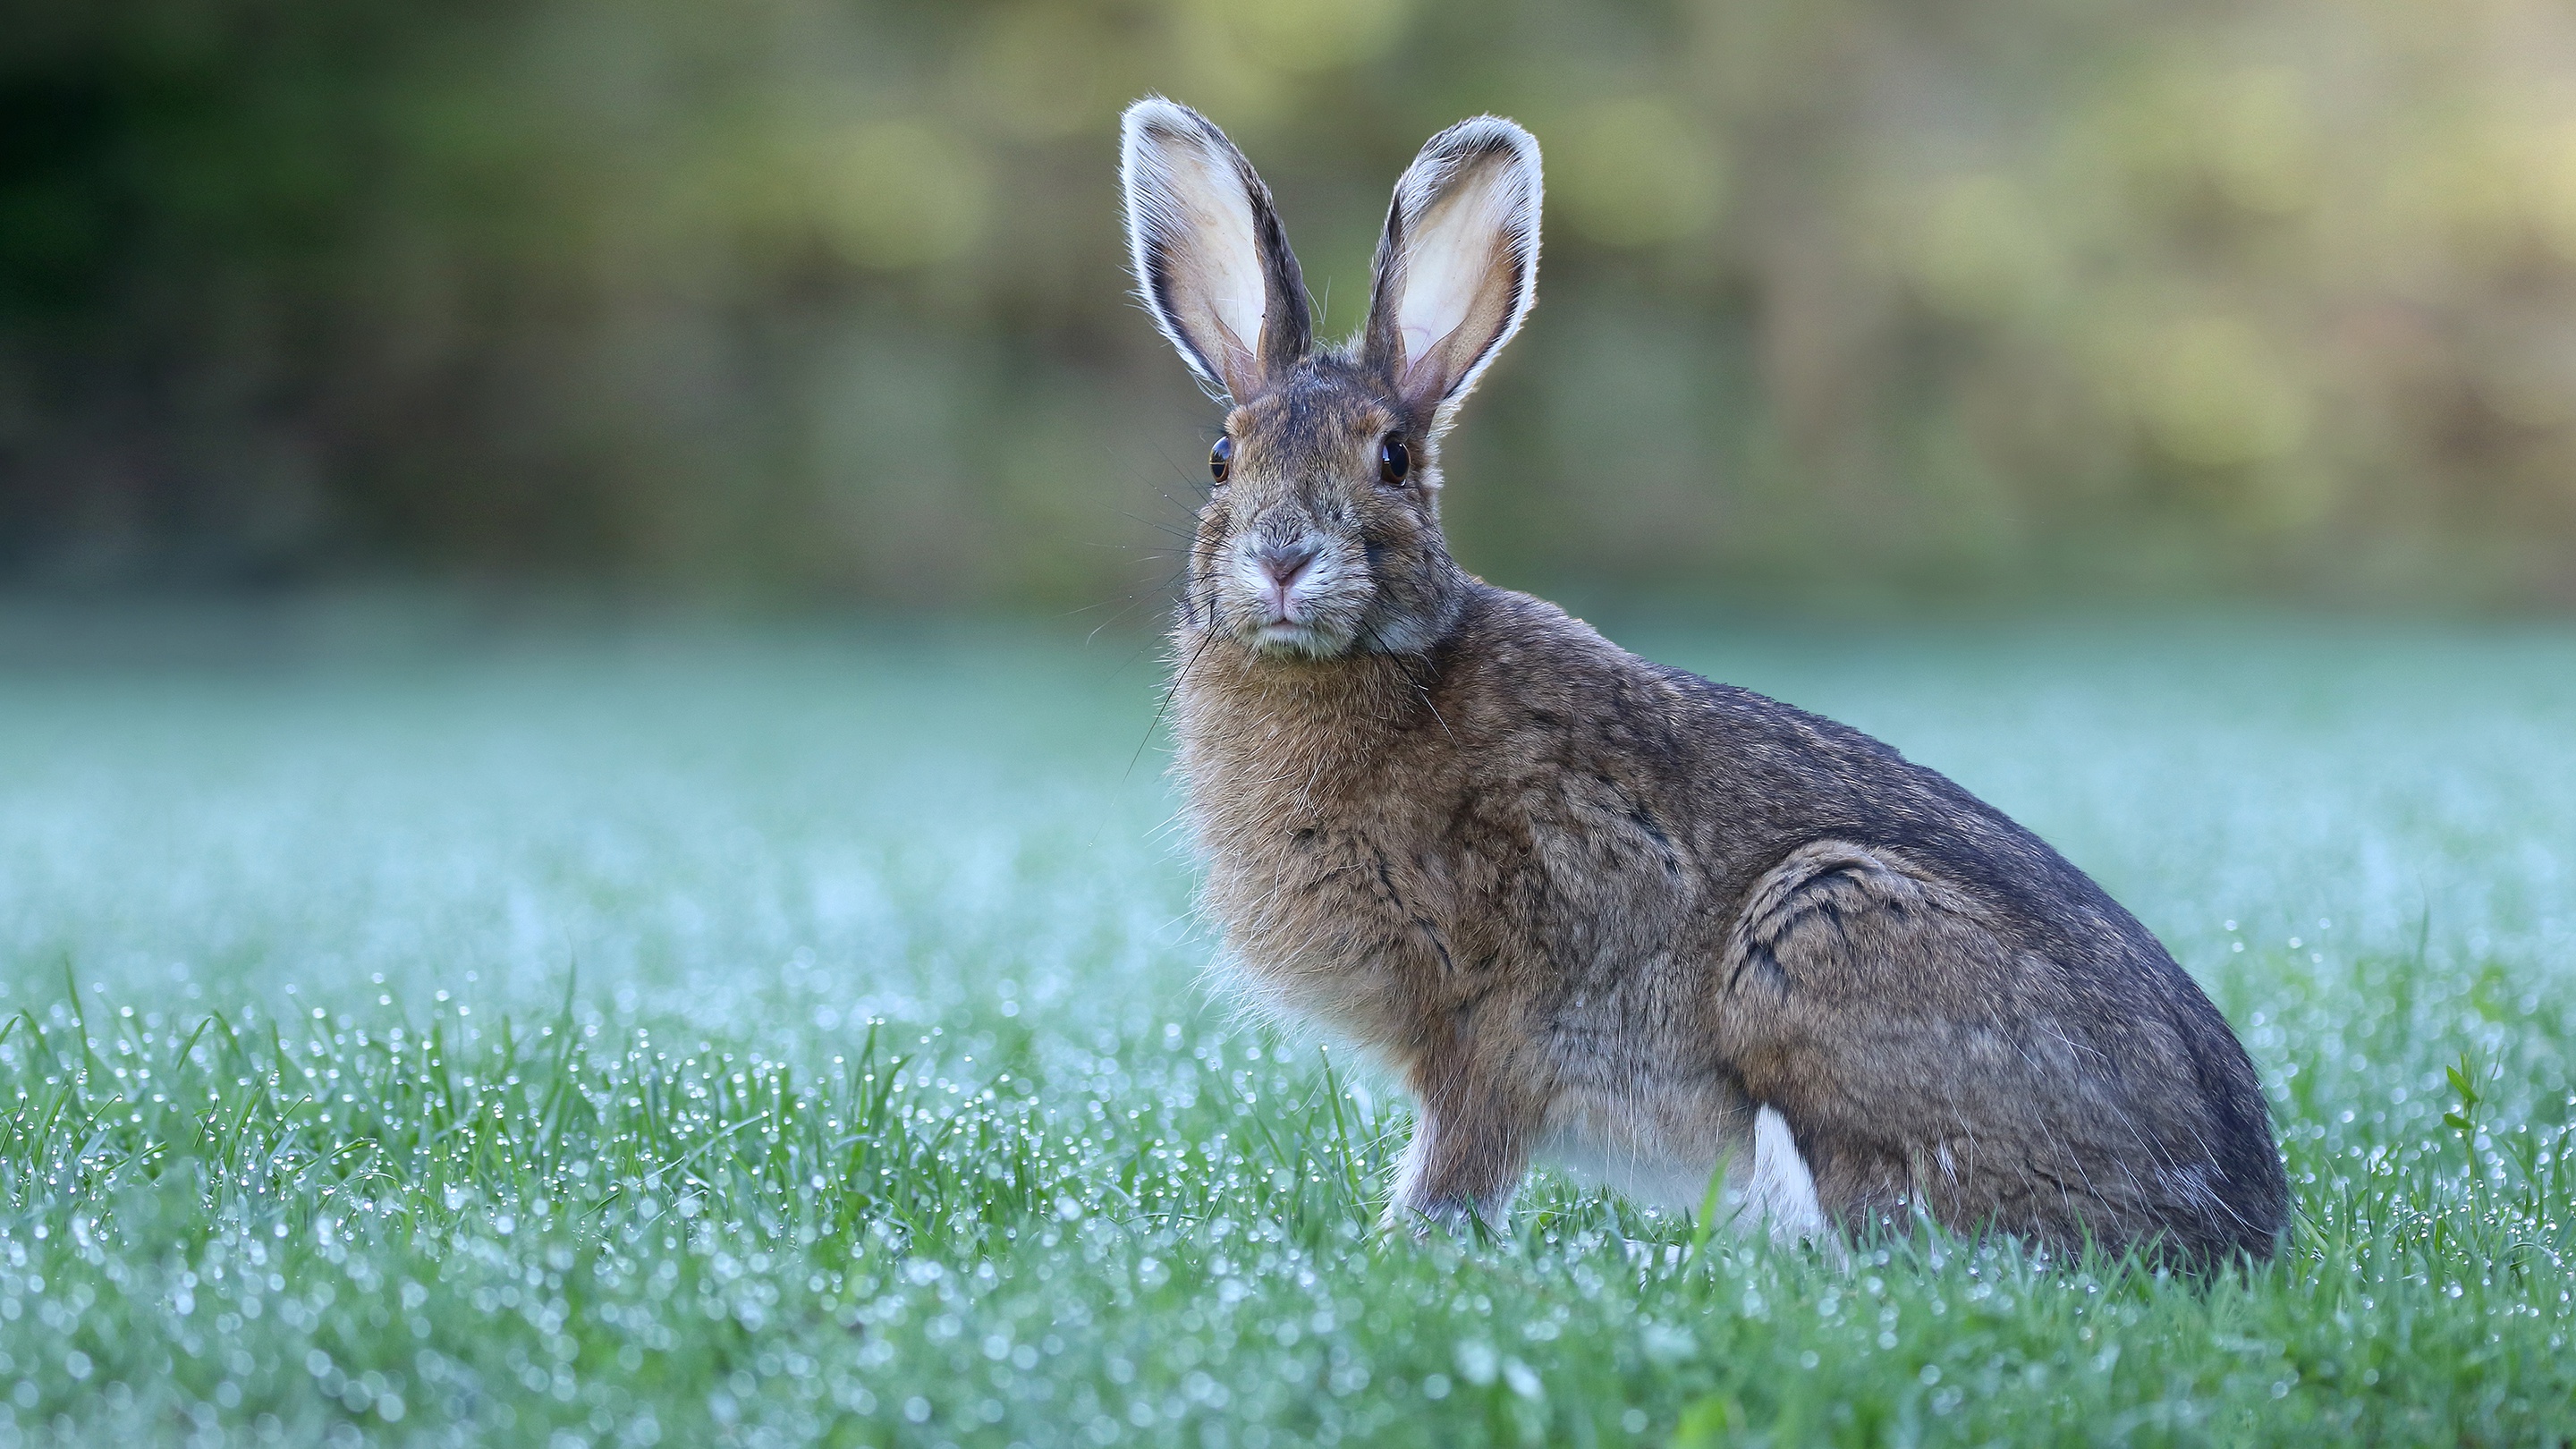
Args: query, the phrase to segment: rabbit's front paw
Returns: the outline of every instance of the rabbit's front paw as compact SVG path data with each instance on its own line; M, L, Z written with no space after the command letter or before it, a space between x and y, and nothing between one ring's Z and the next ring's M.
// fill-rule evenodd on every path
M1487 1211L1470 1199L1441 1197L1417 1201L1398 1200L1391 1202L1378 1222L1379 1232L1389 1237L1408 1235L1417 1243L1427 1243L1440 1233L1470 1238L1500 1233L1500 1211Z

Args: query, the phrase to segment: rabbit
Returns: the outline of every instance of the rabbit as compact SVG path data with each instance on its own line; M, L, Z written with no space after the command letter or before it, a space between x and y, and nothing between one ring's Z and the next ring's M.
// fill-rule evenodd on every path
M1206 864L1203 904L1251 1001L1357 1045L1404 1082L1419 1111L1392 1188L1391 1217L1416 1226L1497 1224L1533 1162L1556 1161L1647 1202L1696 1210L1722 1181L1753 1222L1831 1246L1863 1232L2002 1232L2059 1255L2092 1245L2179 1267L2268 1258L2284 1226L2286 1184L2256 1070L2222 1015L2144 926L2047 844L1947 779L1841 724L1632 655L1551 603L1484 583L1452 560L1439 521L1441 435L1534 303L1543 179L1536 140L1512 121L1480 116L1434 135L1396 185L1374 261L1367 320L1345 343L1317 342L1301 273L1264 184L1225 134L1187 106L1148 96L1124 113L1121 157L1127 234L1145 309L1225 414L1176 612L1169 705L1185 821Z

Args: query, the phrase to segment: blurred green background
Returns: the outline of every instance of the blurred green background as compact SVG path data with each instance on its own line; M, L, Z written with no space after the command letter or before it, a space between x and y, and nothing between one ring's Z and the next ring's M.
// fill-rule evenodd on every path
M321 582L387 575L571 583L686 597L1154 614L1173 527L1195 503L1207 409L1126 295L1114 189L1114 116L1148 89L1193 102L1233 132L1277 189L1330 329L1354 325L1387 185L1428 132L1474 111L1511 113L1540 134L1550 173L1542 306L1456 435L1448 509L1463 557L1492 578L1579 595L1790 601L2283 599L2327 605L2545 607L2576 597L2576 14L2542 0L1725 0L1721 3L710 0L139 0L76 6L15 1L0 29L0 580L42 588Z

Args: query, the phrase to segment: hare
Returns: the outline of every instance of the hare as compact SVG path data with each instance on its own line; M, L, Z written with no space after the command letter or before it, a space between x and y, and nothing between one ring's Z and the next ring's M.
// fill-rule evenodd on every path
M1999 1229L2061 1253L2092 1243L2182 1266L2270 1255L2284 1220L2286 1185L2254 1068L2222 1016L2145 927L2045 843L1945 778L1843 725L1631 655L1553 605L1481 582L1452 560L1439 526L1439 438L1533 305L1542 189L1537 143L1507 119L1470 119L1433 136L1394 188L1363 328L1344 344L1317 344L1301 275L1263 182L1219 129L1185 106L1147 97L1124 114L1122 170L1132 263L1151 317L1205 387L1228 403L1173 631L1175 764L1228 956L1255 1000L1358 1044L1404 1080L1420 1109L1389 1212L1417 1224L1498 1221L1533 1160L1557 1160L1652 1203L1698 1208L1717 1172L1774 1232L1823 1236L1930 1221L1959 1234Z

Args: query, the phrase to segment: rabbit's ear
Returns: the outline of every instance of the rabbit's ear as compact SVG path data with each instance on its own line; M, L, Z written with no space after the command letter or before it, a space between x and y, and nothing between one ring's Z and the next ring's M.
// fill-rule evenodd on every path
M1128 237L1141 292L1160 329L1205 384L1238 400L1248 399L1306 355L1313 339L1302 275L1273 209L1270 194L1244 157L1214 125L1184 105L1149 96L1128 108L1123 121L1122 168Z
M1534 303L1542 196L1541 160L1535 138L1511 121L1489 116L1461 122L1432 138L1397 184L1375 263L1371 308L1362 344L1364 360L1392 379L1405 402L1440 417L1472 388L1479 374L1514 333Z

